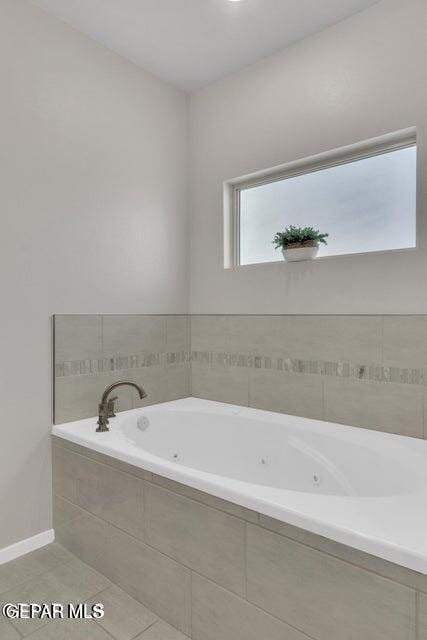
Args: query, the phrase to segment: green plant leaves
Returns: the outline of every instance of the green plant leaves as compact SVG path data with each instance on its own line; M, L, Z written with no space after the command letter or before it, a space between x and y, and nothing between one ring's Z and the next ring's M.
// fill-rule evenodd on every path
M312 227L306 227L302 228L291 225L282 232L277 232L272 241L276 249L285 247L290 244L297 243L302 243L308 241L327 244L326 238L329 237L329 233L322 233L318 230L316 230Z

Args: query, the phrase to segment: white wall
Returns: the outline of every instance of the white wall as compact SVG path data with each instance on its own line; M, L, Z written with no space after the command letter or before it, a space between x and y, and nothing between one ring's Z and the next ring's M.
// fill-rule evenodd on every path
M51 313L160 313L188 311L187 218L187 128L188 110L187 97L22 0L0 0L0 228L1 356L0 537L0 548L51 527L51 494L49 434L51 427Z
M427 312L427 298L424 294L427 270L427 88L425 64L427 57L427 2L423 0L384 0L377 5L248 68L193 94L191 105L192 171L192 250L191 289L192 311L198 313L392 313ZM267 264L223 270L222 181L414 125L418 127L418 249L414 252L391 253L330 258L309 264Z
M425 139L427 124L427 85L425 76L427 13L426 0L384 0L376 6L251 67L194 94L191 107L192 310L204 313L427 312L425 281L427 270L427 150ZM2 222L0 236L1 346L0 548L51 527L49 436L51 421L51 313L164 313L188 311L187 128L188 98L22 0L0 0L0 214ZM413 125L417 125L419 154L418 241L417 252L334 258L303 265L278 264L223 270L222 182L231 178Z

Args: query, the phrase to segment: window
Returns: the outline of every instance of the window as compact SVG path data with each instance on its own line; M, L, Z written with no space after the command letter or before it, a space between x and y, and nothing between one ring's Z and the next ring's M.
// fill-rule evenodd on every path
M345 149L295 163L279 170L231 183L229 189L233 204L231 212L232 246L232 257L230 264L244 265L283 260L280 251L273 248L272 240L275 233L290 225L301 227L311 226L329 233L328 245L320 247L319 257L412 248L416 246L416 147L414 131L405 131L387 138Z

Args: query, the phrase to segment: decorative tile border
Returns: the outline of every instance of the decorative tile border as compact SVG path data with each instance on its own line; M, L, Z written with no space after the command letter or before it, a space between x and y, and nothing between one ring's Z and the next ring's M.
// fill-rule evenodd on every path
M59 363L55 364L55 377L66 377L80 375L88 375L106 372L157 366L165 364L174 364L190 362L190 353L185 351L180 352L154 353L150 353L126 356L120 356L87 360L82 360Z
M296 374L300 373L329 376L379 382L418 385L427 384L427 372L419 369L413 369L383 366L379 365L368 365L341 361L333 362L317 360L303 360L292 358L258 356L229 353L204 351L191 351L191 360L195 362L252 368L276 370Z
M164 365L194 362L259 369L282 371L294 374L310 374L379 382L418 385L427 385L427 372L419 369L413 369L363 364L339 361L334 362L319 360L302 360L294 358L259 356L231 353L207 351L181 351L179 352L151 353L58 363L55 366L55 378L96 374L104 372L119 371Z

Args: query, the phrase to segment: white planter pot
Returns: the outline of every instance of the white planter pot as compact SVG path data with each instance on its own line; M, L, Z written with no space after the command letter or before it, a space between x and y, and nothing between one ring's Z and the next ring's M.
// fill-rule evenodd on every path
M283 248L282 253L284 258L287 262L300 261L310 260L314 259L317 255L319 250L319 246L305 246L307 247Z

